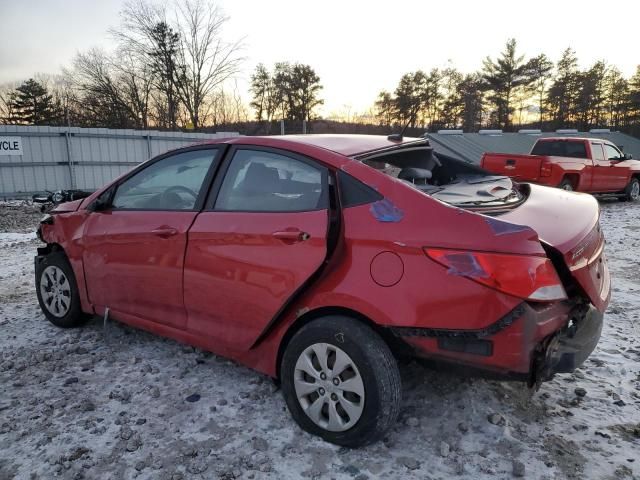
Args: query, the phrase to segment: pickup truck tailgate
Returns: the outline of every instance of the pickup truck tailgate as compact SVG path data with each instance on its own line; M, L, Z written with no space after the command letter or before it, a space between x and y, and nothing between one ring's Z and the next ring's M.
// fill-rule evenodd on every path
M534 155L496 153L485 153L481 160L481 167L493 173L508 176L517 181L536 181L540 175L540 168L543 157Z

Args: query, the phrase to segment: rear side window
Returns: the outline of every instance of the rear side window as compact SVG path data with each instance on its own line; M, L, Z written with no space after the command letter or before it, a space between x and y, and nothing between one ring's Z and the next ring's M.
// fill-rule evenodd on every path
M581 141L566 141L562 140L560 141L541 141L537 142L532 150L532 155L560 156L578 158L587 158L585 143Z
M566 157L579 158L587 158L585 142L576 142L568 141L570 142L565 142L566 146L566 150L565 155Z
M564 156L565 150L564 146L565 142L559 141L538 141L534 146L531 153L534 155L557 156Z
M345 208L370 203L380 200L384 198L380 193L356 179L342 171L338 171L338 179L340 198L342 207Z
M326 182L327 174L326 169L285 155L260 150L238 149L234 155L225 176L213 209L227 211L278 212L309 211L327 208Z

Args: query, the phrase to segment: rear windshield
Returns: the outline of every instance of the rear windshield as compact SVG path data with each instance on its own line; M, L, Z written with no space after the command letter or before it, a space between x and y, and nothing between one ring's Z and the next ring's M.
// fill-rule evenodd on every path
M587 158L585 143L581 141L570 141L560 140L558 141L540 141L535 144L531 154L536 155L557 156L579 158Z

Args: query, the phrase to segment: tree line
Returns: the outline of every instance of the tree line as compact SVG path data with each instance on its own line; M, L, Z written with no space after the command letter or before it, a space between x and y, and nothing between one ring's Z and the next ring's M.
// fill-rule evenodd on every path
M229 122L247 116L246 108L237 91L228 87L230 81L238 72L244 60L241 54L242 40L226 42L221 33L228 19L216 5L205 0L175 0L169 6L144 0L129 0L121 12L121 24L109 32L117 44L113 52L93 49L77 54L71 66L58 75L38 80L31 78L18 87L0 92L0 116L8 123L90 126L120 128L186 128L199 129L206 125Z
M249 107L255 110L258 122L257 128L270 133L270 122L276 118L298 121L315 119L314 110L324 102L319 97L321 86L319 77L309 65L285 62L277 63L271 72L260 63L251 79L252 102L247 106L234 81L244 62L242 40L227 43L222 34L227 18L216 5L208 0L175 0L167 7L152 0L128 0L120 14L120 24L109 32L117 45L111 53L95 48L77 54L70 66L57 75L29 79L20 85L0 89L0 121L16 124L51 125L72 125L81 127L187 129L199 130L224 125L235 126L250 119Z
M319 96L322 87L319 76L310 66L298 63L278 62L271 71L263 64L259 64L251 77L251 84L250 91L252 98L250 105L255 113L255 118L258 123L265 122L267 134L271 132L271 123L275 118L291 120L299 122L314 120L314 110L324 102Z
M427 73L421 70L404 74L393 92L381 90L374 104L374 115L379 125L407 125L431 130L460 128L471 133L482 128L498 128L509 131L525 126L551 130L566 127L585 131L591 128L608 127L640 135L640 65L631 78L625 78L617 68L599 60L586 70L579 70L576 52L569 47L555 65L544 53L529 59L518 54L516 39L509 39L498 58L485 57L481 70L466 75L453 67L432 70Z
M323 104L321 79L310 65L294 62L277 62L270 68L260 63L251 74L247 105L234 80L244 65L242 40L227 42L223 36L223 28L228 19L210 0L175 0L167 7L144 0L129 0L122 10L120 24L109 32L117 43L113 52L91 49L77 54L71 65L58 75L40 76L0 90L0 120L6 123L118 128L209 129L224 126L248 134L271 133L277 121L285 120L299 130L302 122L318 120L318 108ZM575 51L568 48L555 65L544 53L528 58L518 53L516 40L509 39L500 55L485 58L478 72L464 73L453 66L410 72L402 75L394 91L381 90L369 112L353 117L373 133L406 125L421 129L459 128L471 132L484 128L498 128L508 131L528 126L549 130L566 127L581 130L605 126L640 136L640 65L633 76L625 78L617 68L599 60L587 69L580 69ZM337 124L325 121L317 124L332 131ZM309 131L320 131L311 125Z

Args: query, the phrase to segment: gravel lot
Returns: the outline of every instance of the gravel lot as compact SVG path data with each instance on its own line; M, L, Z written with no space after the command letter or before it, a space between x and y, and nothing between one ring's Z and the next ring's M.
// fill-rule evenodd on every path
M17 478L263 479L314 478L352 479L381 478L423 479L468 478L640 478L640 263L640 203L602 202L602 222L608 241L608 256L613 275L614 292L600 346L578 372L553 379L534 394L523 385L457 377L412 364L402 367L404 394L400 420L384 441L358 451L338 448L302 432L291 420L280 392L268 378L216 356L112 322L104 328L99 318L80 330L66 331L50 325L39 311L33 285L33 255L38 242L30 231L40 215L30 205L0 204L0 479Z

